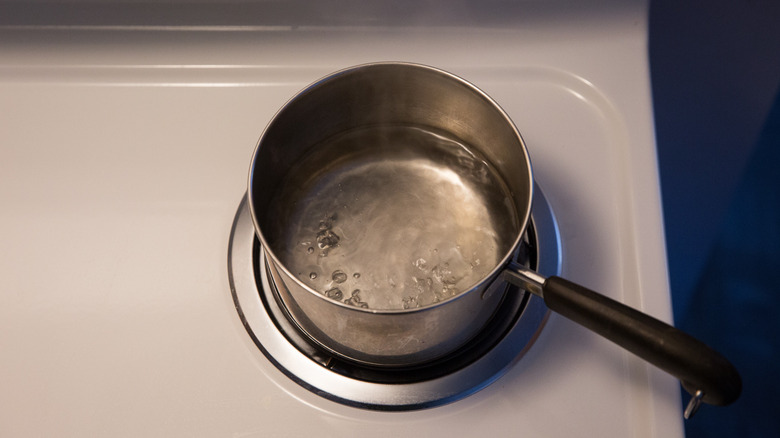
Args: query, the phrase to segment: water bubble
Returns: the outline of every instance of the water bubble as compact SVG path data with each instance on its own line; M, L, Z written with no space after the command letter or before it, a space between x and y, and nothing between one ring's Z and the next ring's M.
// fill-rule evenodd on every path
M403 305L403 309L407 309L420 307L416 297L407 296L402 299Z
M312 254L314 252L314 248L312 247L308 247L306 251L307 251L307 254Z
M333 232L329 229L321 230L317 235L317 244L320 249L325 249L330 248L338 244L340 237Z
M359 279L361 274L357 272L353 274L353 278L355 279Z
M340 300L343 296L342 292L339 288L335 287L326 291L325 294L326 297L336 300Z
M344 283L347 279L347 274L340 270L337 270L332 273L332 280L337 283Z
M317 278L317 274L316 272L312 272L309 274L309 278L313 280Z
M328 230L332 228L333 224L333 223L336 219L336 215L332 213L332 215L327 216L319 222L319 229L322 230Z
M432 273L435 279L439 282L446 286L449 285L453 285L457 283L459 279L457 275L454 274L448 263L443 263L442 265L438 265L432 269Z
M424 277L426 278L418 277L412 277L412 279L415 285L418 290L423 291L430 288L433 284L433 279L430 277Z
M347 303L346 304L363 308L368 308L368 304L362 301L361 300L359 295L360 291L359 289L352 290L351 297L343 302Z
M423 258L419 258L413 262L413 265L417 268L421 270L425 270L427 267L427 263L425 259Z

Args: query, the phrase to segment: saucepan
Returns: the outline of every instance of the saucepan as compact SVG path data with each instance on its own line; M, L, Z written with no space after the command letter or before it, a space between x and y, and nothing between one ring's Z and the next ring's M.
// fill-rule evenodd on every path
M361 65L338 71L306 87L281 108L263 132L252 159L248 187L250 209L258 238L277 279L277 299L300 331L322 349L345 360L371 367L414 367L440 360L468 342L489 322L507 293L521 293L509 283L543 298L549 308L603 336L677 377L696 400L721 405L733 402L742 390L739 374L725 358L701 342L667 324L598 293L556 276L545 278L519 264L514 257L529 223L534 183L527 147L511 119L490 97L470 83L448 72L417 64L390 62Z

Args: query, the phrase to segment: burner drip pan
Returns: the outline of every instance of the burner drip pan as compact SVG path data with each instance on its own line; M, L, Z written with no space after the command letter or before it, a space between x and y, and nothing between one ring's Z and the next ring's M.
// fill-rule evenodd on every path
M256 236L245 196L238 209L231 234L228 263L231 288L235 305L244 325L254 342L266 357L287 376L305 388L321 396L347 405L380 410L407 410L431 407L455 401L481 389L493 382L511 367L533 343L547 319L548 311L541 299L527 292L510 287L496 314L480 334L455 352L434 362L407 368L375 368L339 359L318 348L292 324L277 294L273 272L268 268L262 248ZM531 223L516 259L546 276L559 274L560 242L554 217L540 190L536 186Z

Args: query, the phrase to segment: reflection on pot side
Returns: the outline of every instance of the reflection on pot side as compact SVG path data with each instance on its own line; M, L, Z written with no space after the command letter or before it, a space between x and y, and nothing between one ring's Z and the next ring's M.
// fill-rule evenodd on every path
M401 309L426 306L449 298L476 285L494 268L511 248L512 242L500 238L518 234L519 224L508 190L490 165L459 142L428 130L407 126L375 126L345 133L316 145L289 173L271 205L276 217L269 245L283 264L302 282L331 298L354 305L376 309Z

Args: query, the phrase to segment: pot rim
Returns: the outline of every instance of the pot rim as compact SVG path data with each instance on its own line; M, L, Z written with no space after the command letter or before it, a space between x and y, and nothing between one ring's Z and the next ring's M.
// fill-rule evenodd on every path
M360 64L338 70L311 82L286 101L276 112L266 125L256 144L252 157L247 183L248 189L248 202L255 233L261 244L269 262L304 290L331 305L339 306L345 310L365 313L394 315L401 314L410 314L431 311L481 289L483 285L490 284L505 267L517 249L527 229L530 218L534 191L533 169L526 144L514 123L508 115L496 101L474 84L454 74L439 68L419 63L399 61L379 61ZM329 298L312 288L292 274L278 258L266 240L258 221L252 187L253 176L260 151L269 129L277 118L294 102L302 98L311 90L352 71L386 66L401 66L428 70L460 83L474 92L496 109L505 122L510 126L522 148L528 172L528 200L525 207L521 209L515 206L518 217L518 231L510 248L490 272L468 288L445 300L421 307L406 309L375 309L358 307Z

